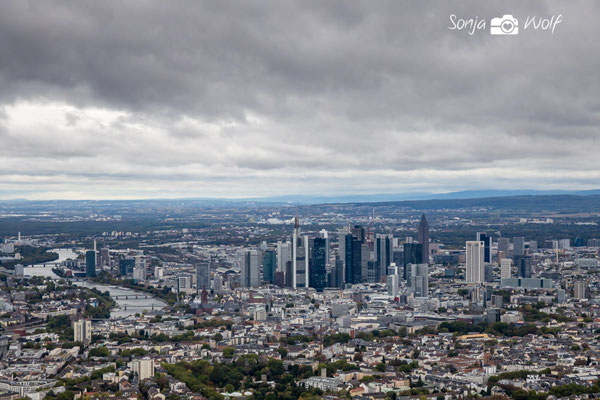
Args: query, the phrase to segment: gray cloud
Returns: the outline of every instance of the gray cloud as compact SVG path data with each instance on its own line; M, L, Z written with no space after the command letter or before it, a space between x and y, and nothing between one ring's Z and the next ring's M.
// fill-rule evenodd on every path
M340 193L456 190L478 188L596 188L599 168L600 85L597 17L600 5L592 0L568 2L474 1L262 1L221 1L65 2L10 1L4 4L0 19L0 179L0 197L129 197L205 195L246 196L291 193ZM448 30L450 13L462 18L489 18L510 13L521 19L521 35L495 38L486 31L470 36L464 31ZM548 16L562 14L564 20L554 34L522 30L526 15Z

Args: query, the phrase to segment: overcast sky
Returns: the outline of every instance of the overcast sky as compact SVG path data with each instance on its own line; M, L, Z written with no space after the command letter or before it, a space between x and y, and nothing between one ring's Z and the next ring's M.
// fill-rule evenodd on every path
M431 192L480 189L587 189L600 187L600 1L381 1L377 0L259 1L9 1L3 2L0 14L0 198L73 199L176 197L238 197L291 194L337 194ZM488 19L510 13L520 20L518 36L491 36ZM526 16L551 17L560 14L563 20L553 32L523 28ZM451 13L457 17L486 19L486 29L470 34L465 30L449 30Z

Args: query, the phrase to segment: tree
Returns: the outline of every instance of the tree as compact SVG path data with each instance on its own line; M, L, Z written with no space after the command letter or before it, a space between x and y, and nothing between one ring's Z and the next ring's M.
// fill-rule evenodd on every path
M223 357L226 358L233 358L233 357L235 350L233 347L225 347L223 350Z
M279 347L277 350L280 355L282 359L287 357L288 353L288 351L287 349L283 347Z

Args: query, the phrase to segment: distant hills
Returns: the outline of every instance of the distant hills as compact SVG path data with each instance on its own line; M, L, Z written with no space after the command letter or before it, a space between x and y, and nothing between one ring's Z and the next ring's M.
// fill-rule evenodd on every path
M260 202L279 203L304 204L345 203L363 203L386 202L420 200L474 199L521 196L535 196L566 195L585 196L600 195L600 189L575 191L563 190L470 190L436 194L427 192L413 193L377 194L351 195L329 196L294 195L239 199L238 201L249 202Z

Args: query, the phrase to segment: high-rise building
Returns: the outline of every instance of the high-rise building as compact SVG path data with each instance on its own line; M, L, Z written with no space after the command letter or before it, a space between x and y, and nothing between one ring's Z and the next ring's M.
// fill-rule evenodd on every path
M525 246L525 242L524 237L514 237L513 240L513 256L515 257L524 255Z
M404 267L403 278L405 280L410 284L410 268L408 268L408 265L413 264L421 264L425 262L422 257L423 254L422 249L423 244L419 243L404 243L403 266Z
M411 288L413 293L415 297L428 297L428 278L429 274L428 269L428 264L423 263L421 264L410 264L411 272Z
M86 253L86 277L95 277L96 275L96 251L94 250L88 250Z
M119 260L119 269L121 276L132 276L135 265L135 259L133 258L123 258Z
M351 234L347 234L344 238L345 242L344 248L345 252L345 283L352 284L360 283L362 280L362 243L358 238Z
M327 266L328 262L327 255L327 244L328 240L325 238L316 238L313 240L312 251L312 263L309 270L310 271L309 280L310 287L314 288L320 293L327 285Z
M343 288L344 284L344 264L342 261L340 256L339 255L335 257L335 262L334 275L335 279L332 283L331 285L332 287Z
M377 235L375 244L376 248L376 255L377 259L376 262L376 273L375 282L382 282L387 274L388 267L389 267L393 260L393 235Z
M498 238L498 252L503 252L505 257L508 257L509 253L509 250L510 242L509 238Z
M241 258L240 262L241 268L240 287L255 287L259 286L260 282L260 276L259 278L260 269L259 252L256 250L247 250L241 252Z
M74 333L74 342L81 342L87 344L91 343L92 333L92 324L90 320L86 319L82 319L77 321L74 321L72 325Z
M558 248L567 250L571 249L570 239L566 238L568 239L560 239L559 241Z
M500 265L501 273L501 278L511 278L512 276L512 265L513 263L511 259L507 258L501 260L501 267Z
M585 299L587 294L586 295L587 284L585 281L581 280L579 281L574 282L574 298L577 299Z
M394 298L398 297L399 291L399 278L400 280L399 270L396 264L391 264L389 268L389 273L387 276L387 287L388 295L394 297Z
M149 358L140 359L131 361L130 366L132 372L136 374L138 379L140 382L146 379L152 378L155 374L154 367L154 361Z
M484 261L487 263L491 262L492 256L491 258L492 240L491 236L488 236L487 233L483 232L478 232L476 236L477 236L476 240L479 241L484 242Z
M192 288L191 277L188 275L181 275L177 277L177 289L178 293L187 293Z
M292 287L296 288L299 287L307 287L309 278L310 268L309 264L310 258L309 237L301 234L298 216L295 219L295 226L292 238Z
M277 271L281 271L285 273L288 260L291 261L292 252L291 247L291 243L288 241L285 242L279 241L277 243Z
M484 248L485 246L483 242L479 241L466 241L466 282L473 283L480 283L484 282L485 276Z
M275 274L277 267L277 255L275 250L267 250L263 252L262 262L263 268L263 281L271 283L275 283Z
M533 240L530 240L529 243L528 254L532 254L537 253L538 249L538 246L537 241Z
M209 262L200 262L196 267L196 287L198 292L200 292L204 289L210 292L211 288L211 276L210 274L211 270Z
M429 249L429 227L428 222L424 214L423 214L420 221L418 229L418 243L422 244L421 249L421 257L422 263L429 263L429 258L430 254Z
M109 248L105 247L100 249L100 265L105 266L109 266L110 264L110 252Z
M529 278L533 277L532 276L532 260L531 256L516 256L515 259L515 263L518 269L518 277Z

